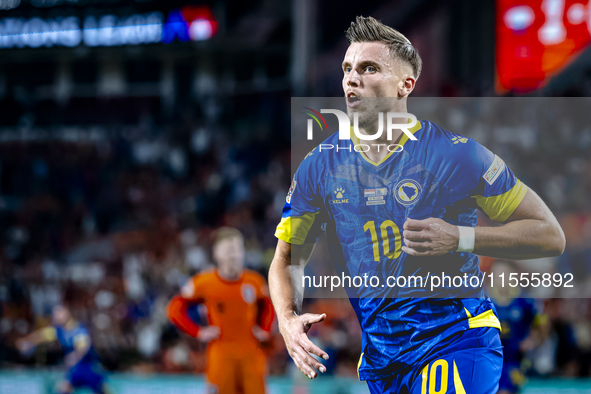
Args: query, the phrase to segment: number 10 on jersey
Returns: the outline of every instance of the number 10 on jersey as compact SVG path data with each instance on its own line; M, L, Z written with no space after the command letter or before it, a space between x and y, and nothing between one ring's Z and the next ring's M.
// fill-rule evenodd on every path
M401 235L398 226L391 220L387 220L382 222L379 227L380 235L378 239L378 230L374 221L369 221L365 223L364 228L365 232L369 231L371 238L373 251L374 261L380 261L380 240L382 245L383 255L389 259L393 260L399 257L401 252ZM391 251L391 242L393 243Z

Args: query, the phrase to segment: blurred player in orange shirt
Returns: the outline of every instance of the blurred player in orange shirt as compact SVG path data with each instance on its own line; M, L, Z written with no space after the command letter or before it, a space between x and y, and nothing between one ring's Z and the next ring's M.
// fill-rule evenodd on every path
M208 393L216 394L235 393L253 394L265 392L264 374L265 370L265 357L259 342L269 340L274 314L265 279L256 272L244 269L244 240L242 234L234 228L225 227L218 230L213 248L213 257L217 264L217 269L205 271L194 276L170 302L167 311L169 319L180 329L190 336L204 342L209 342L206 353L207 361L206 373L208 382ZM209 325L201 327L190 318L187 311L190 306L196 303L203 303L207 308Z

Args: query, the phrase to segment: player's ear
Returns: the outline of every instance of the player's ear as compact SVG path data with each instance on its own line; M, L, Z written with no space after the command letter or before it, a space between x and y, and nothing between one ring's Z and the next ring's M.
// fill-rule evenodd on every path
M416 81L415 77L411 75L405 75L403 79L400 81L399 90L398 95L399 93L399 97L407 97L414 89Z

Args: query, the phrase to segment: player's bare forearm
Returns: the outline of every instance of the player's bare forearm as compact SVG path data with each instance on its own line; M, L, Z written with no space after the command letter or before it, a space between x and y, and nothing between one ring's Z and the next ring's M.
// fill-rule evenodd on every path
M30 342L33 346L36 346L42 343L47 342L51 342L55 340L54 338L48 338L46 334L46 330L51 329L51 327L45 327L33 332L26 337L25 336L24 341Z
M526 259L557 256L563 253L566 243L564 234L556 218L543 201L533 190L529 189L518 207L501 227L477 227L475 240L474 253L498 258L517 259Z
M292 245L282 240L278 240L275 255L269 270L269 288L271 297L278 319L288 316L293 316L294 312L300 315L303 299L303 287L301 286L304 268L314 248L314 244L300 245Z
M312 324L321 322L326 318L325 314L320 315L306 313L301 315L301 309L303 297L303 288L301 284L301 279L305 265L313 249L313 245L293 246L279 239L274 258L271 265L268 278L270 294L278 319L279 330L284 339L287 350L298 369L312 380L318 375L316 371L325 372L326 368L309 354L313 354L328 360L328 355L309 340L307 333Z
M501 227L476 227L473 253L497 258L516 259L527 259L556 256L561 255L565 247L565 239L564 234L557 220L550 210L536 193L529 189L520 204ZM405 244L401 249L406 253L417 256L434 256L456 251L459 243L459 228L440 219L430 218L423 220L406 220L403 233Z
M474 253L476 254L498 258L513 259L519 260L546 257L559 256L564 251L564 243L562 231L550 222L541 220L531 219L522 219L510 222L498 227L476 227L475 232L476 236L475 241Z
M293 316L294 312L299 312L292 298L292 288L290 268L291 266L291 245L279 239L274 257L269 269L268 280L271 299L279 320L283 319L287 316Z

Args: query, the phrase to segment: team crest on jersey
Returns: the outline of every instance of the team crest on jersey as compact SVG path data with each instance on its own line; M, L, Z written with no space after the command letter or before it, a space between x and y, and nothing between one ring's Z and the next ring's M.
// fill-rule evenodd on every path
M491 185L494 183L504 168L505 164L503 160L499 157L496 154L492 163L486 171L483 177L488 184Z
M253 304L256 300L256 292L254 287L250 284L243 284L241 288L241 294L244 301L248 304Z
M292 182L287 195L286 197L286 201L289 205L290 203L292 194L297 184L297 180L296 182L295 179Z
M417 202L421 192L421 187L417 181L411 179L407 179L398 183L395 188L394 193L396 199L400 204L405 205L410 205Z

